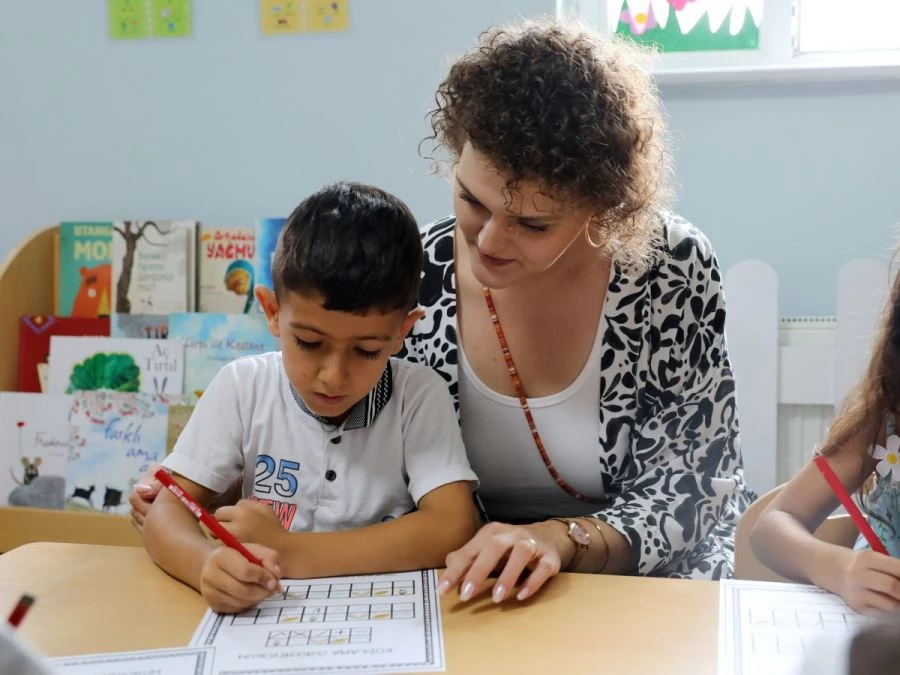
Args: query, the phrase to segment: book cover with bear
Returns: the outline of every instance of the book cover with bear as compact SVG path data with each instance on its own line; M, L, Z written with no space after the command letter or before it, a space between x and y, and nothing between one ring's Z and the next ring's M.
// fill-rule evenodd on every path
M113 222L61 222L59 226L58 292L59 316L87 317L108 316L111 310L111 277Z

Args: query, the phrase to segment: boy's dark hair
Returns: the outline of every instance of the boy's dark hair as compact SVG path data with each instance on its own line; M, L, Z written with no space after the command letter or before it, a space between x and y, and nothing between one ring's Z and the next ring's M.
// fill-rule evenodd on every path
M414 216L400 199L376 187L357 183L341 182L326 186L302 201L287 220L281 230L272 265L274 291L280 301L287 292L322 295L324 309L362 314L374 310L385 313L403 309L410 310L416 306L423 261L423 248Z

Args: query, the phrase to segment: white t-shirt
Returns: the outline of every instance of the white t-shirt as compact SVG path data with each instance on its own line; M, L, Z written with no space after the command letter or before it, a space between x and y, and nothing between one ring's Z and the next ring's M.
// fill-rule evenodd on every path
M565 492L555 481L541 458L518 398L501 394L491 389L477 377L460 343L459 348L459 369L460 413L464 442L469 451L471 464L483 483L479 495L491 519L503 522L532 521L554 516L580 517L596 512L597 504L577 500ZM603 468L598 460L597 441L600 435L600 422L597 412L600 405L601 347L602 331L598 330L589 356L579 375L564 390L548 396L528 399L535 423L549 457L557 471L568 484L583 495L597 499L604 498ZM628 451L627 439L622 439L610 452L622 456Z
M223 367L204 392L164 466L219 494L242 474L243 497L269 502L287 530L296 531L333 531L364 526L395 518L412 511L424 494L454 481L469 481L474 491L478 481L468 462L453 406L445 382L428 367L392 359L375 389L355 406L345 422L336 428L310 413L285 376L281 352L239 358Z

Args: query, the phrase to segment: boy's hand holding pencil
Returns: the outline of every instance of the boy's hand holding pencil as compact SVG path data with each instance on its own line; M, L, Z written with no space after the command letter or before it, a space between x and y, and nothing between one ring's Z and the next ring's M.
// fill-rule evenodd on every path
M224 613L239 613L254 606L281 589L279 582L280 570L276 552L261 545L247 544L246 548L260 561L260 565L250 562L239 552L227 546L222 546L212 551L203 566L200 582L200 592L211 608L216 611Z
M160 468L154 475L182 504L222 542L223 546L212 550L204 562L200 577L200 592L213 610L225 613L237 613L254 606L272 594L281 590L279 581L281 574L277 552L270 548L257 544L245 545L229 531L171 477L164 469Z

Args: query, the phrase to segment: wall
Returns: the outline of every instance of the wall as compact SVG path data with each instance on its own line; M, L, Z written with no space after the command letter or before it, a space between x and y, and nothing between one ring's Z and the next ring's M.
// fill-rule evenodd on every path
M352 0L350 33L264 38L259 33L256 1L194 0L194 37L185 40L113 42L107 37L105 0L4 1L4 20L0 25L0 258L33 229L64 219L110 219L124 217L191 217L224 224L245 224L260 216L285 214L303 195L331 179L346 178L374 182L404 197L421 220L430 220L450 212L447 183L427 174L428 163L417 155L417 143L428 132L423 118L450 56L472 45L478 32L493 23L554 10L554 0ZM663 89L678 149L679 211L709 233L724 266L748 257L760 257L774 265L779 275L781 314L834 314L834 277L842 261L863 255L887 255L900 211L894 196L898 179L900 88L897 83L856 84L767 87L745 86Z

